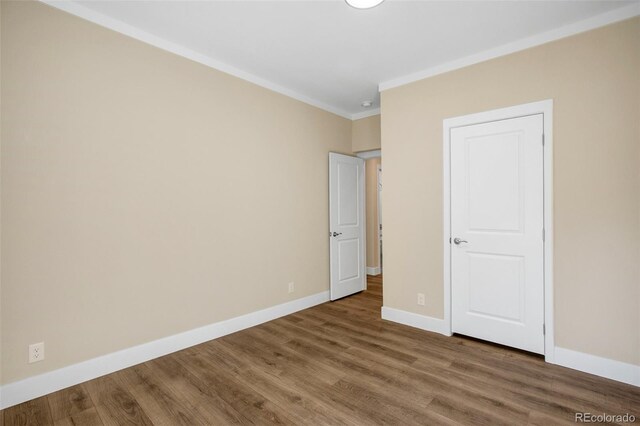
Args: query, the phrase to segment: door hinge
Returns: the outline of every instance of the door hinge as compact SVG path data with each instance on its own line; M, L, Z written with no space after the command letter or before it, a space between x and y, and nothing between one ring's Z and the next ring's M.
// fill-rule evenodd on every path
M546 324L543 324L543 335L546 335Z
M545 143L545 135L543 132L542 137L542 144L544 147Z
M449 240L449 244L451 244L452 240L450 236Z
M542 232L542 239L544 243L545 240L545 230L543 227Z

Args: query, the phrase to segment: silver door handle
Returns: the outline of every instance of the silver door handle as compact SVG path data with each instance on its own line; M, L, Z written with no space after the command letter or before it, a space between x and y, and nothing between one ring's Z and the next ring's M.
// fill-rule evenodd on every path
M336 237L343 234L340 232L341 233L335 232L333 232L331 235L331 236Z
M464 240L459 239L461 238L454 238L453 242L457 245L461 244L462 243L468 243L468 241Z

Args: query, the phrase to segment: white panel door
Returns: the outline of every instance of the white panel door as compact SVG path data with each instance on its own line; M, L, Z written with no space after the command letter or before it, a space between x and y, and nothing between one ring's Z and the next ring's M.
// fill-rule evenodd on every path
M365 258L365 221L364 180L364 159L333 153L329 153L329 169L330 183L329 187L330 203L330 250L331 300L335 300L366 289Z
M539 114L451 129L451 254L452 328L454 332L537 353L544 353L544 325L543 156L543 115Z

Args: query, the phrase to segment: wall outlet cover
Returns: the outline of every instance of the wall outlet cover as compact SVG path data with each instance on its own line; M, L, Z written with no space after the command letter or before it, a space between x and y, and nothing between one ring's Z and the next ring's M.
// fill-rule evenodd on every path
M29 345L28 350L28 362L31 363L42 361L44 360L45 356L44 342L40 342L33 344Z

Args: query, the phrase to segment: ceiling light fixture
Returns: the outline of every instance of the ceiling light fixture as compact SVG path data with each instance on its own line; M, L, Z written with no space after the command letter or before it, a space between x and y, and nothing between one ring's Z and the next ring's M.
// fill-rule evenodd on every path
M374 7L382 3L385 0L345 0L348 5L357 9L369 9Z
M361 106L367 108L371 107L373 104L373 102L369 100L368 100L361 102Z

